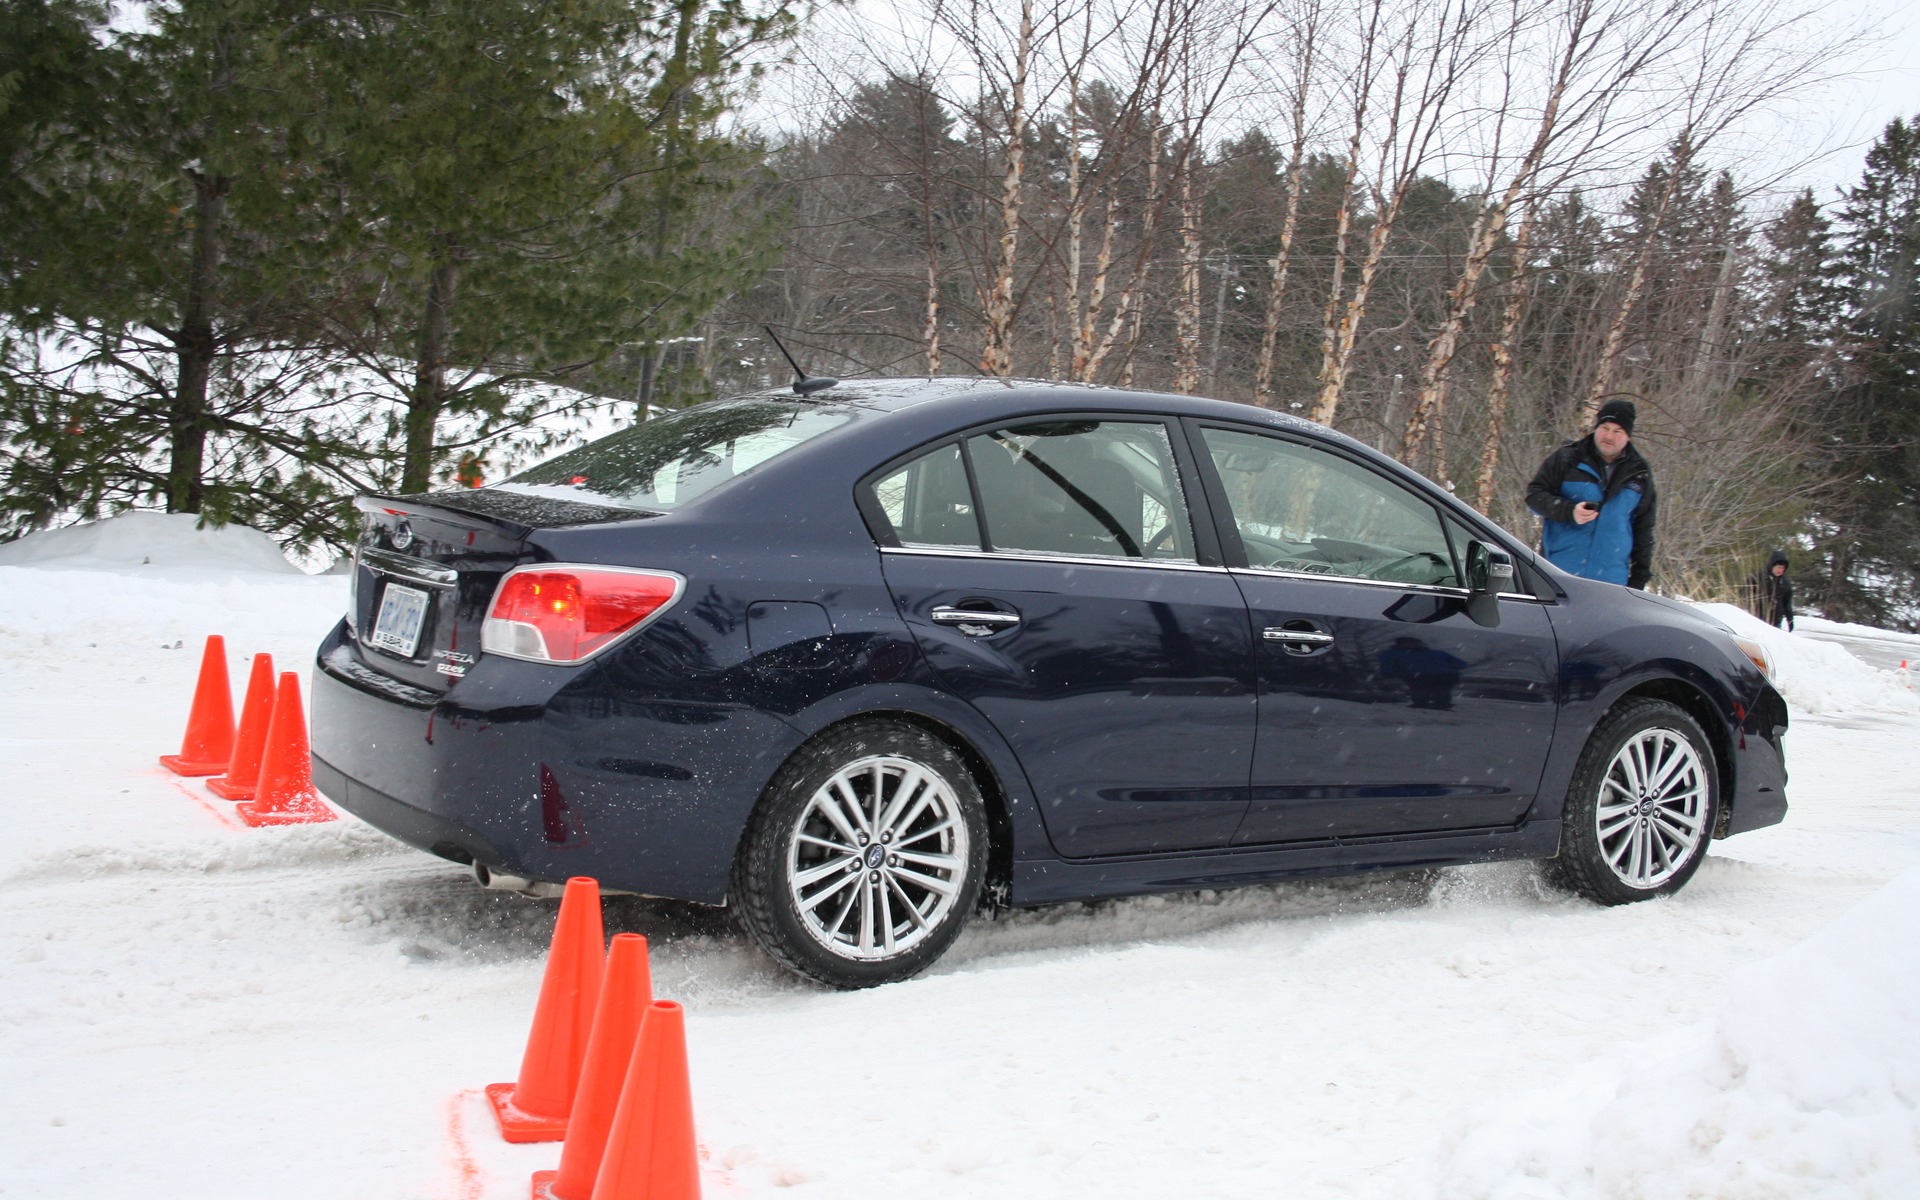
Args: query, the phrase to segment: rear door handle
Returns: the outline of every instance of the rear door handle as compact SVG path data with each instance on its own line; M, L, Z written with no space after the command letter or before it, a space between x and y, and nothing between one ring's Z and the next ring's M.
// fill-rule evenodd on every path
M1309 630L1279 627L1270 627L1263 630L1263 640L1281 643L1283 648L1289 653L1302 655L1312 653L1317 649L1334 644L1336 638L1331 634Z
M929 614L930 619L936 623L955 626L964 635L976 637L985 636L1018 625L1022 619L1016 614L991 610L965 609L948 606L936 606Z

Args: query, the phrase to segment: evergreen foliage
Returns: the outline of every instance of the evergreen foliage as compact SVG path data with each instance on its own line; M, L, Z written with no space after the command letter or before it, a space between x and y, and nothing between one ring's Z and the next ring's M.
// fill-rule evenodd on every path
M11 535L62 519L158 503L170 510L257 524L299 543L340 533L332 497L353 482L353 464L367 454L312 386L326 371L295 338L300 218L280 181L280 98L253 67L275 27L274 14L250 0L225 0L154 9L151 29L109 36L102 9L11 2L6 20L61 38L64 65L86 95L24 131L36 144L3 198L0 222L21 230L1 294L7 355L0 385L0 433L8 447L0 509L0 533Z
M1310 93L1334 107L1205 130L1169 72L1175 42L1083 53L1025 101L1018 186L1007 188L1008 101L991 36L971 46L973 74L876 52L862 78L826 78L823 117L777 145L731 123L760 49L794 31L788 0L564 0L406 0L343 10L300 0L180 0L151 6L138 33L110 29L107 0L0 0L0 535L139 505L249 522L296 543L349 538L354 491L425 489L497 475L496 446L539 449L565 436L549 418L586 405L631 416L786 376L758 329L778 327L812 371L840 375L972 371L991 342L1019 374L1188 390L1308 412L1325 383L1326 349L1370 249L1380 249L1341 385L1338 425L1445 482L1471 480L1474 501L1524 535L1536 527L1520 495L1537 461L1579 427L1596 392L1634 397L1663 496L1657 587L1712 596L1780 545L1815 552L1795 573L1811 606L1848 619L1915 622L1920 565L1920 124L1896 120L1874 146L1861 182L1829 211L1808 191L1777 207L1753 196L1709 154L1713 132L1688 123L1650 162L1616 175L1564 165L1482 226L1502 183L1469 170L1386 176L1378 146L1350 161L1343 87ZM1295 144L1302 153L1296 225L1286 223ZM1017 213L1018 259L1000 256L1007 213ZM1284 229L1285 290L1272 302Z
M0 0L0 225L19 232L0 254L0 538L66 520L151 504L260 526L295 544L349 539L354 491L428 487L447 470L484 470L483 443L533 416L535 382L630 396L634 347L679 337L766 265L771 220L725 205L754 171L759 149L718 129L750 71L746 54L791 29L783 6L755 14L735 0L658 5L592 0L555 6L508 0L401 0L371 9L338 10L291 0L192 0L150 7L143 31L109 32L105 5L73 0Z
M1809 594L1827 613L1845 620L1883 621L1898 614L1913 620L1913 597L1920 592L1920 290L1920 120L1892 121L1869 150L1860 184L1848 190L1837 217L1848 302L1844 327L1847 386L1822 430L1839 488L1820 514L1818 549L1821 569L1807 579Z

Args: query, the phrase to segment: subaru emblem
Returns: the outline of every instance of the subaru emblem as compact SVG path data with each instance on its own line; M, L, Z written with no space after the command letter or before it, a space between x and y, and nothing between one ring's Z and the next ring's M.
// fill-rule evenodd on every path
M397 522L390 533L390 543L395 550L405 550L413 543L414 533L409 523L403 519Z

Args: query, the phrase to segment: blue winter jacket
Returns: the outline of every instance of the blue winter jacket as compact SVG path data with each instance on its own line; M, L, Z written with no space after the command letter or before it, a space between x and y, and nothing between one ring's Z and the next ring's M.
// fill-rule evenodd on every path
M1650 581L1656 501L1650 466L1631 443L1625 448L1608 483L1606 467L1590 436L1565 445L1547 458L1528 487L1528 506L1543 518L1541 550L1554 565L1585 578L1642 588ZM1600 505L1600 515L1583 526L1573 520L1574 505L1582 501Z

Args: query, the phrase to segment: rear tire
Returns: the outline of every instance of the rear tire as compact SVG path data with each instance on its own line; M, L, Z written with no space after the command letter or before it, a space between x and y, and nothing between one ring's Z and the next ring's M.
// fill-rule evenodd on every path
M987 863L988 835L981 795L971 772L953 749L923 729L895 720L867 720L832 729L797 752L775 776L749 822L733 873L731 902L745 931L774 958L798 973L836 988L861 988L906 979L928 967L950 947L979 900Z
M1564 809L1560 854L1544 866L1547 880L1603 905L1617 905L1674 893L1687 883L1706 855L1719 805L1719 776L1711 743L1696 719L1667 701L1643 698L1622 703L1600 721L1576 766Z

